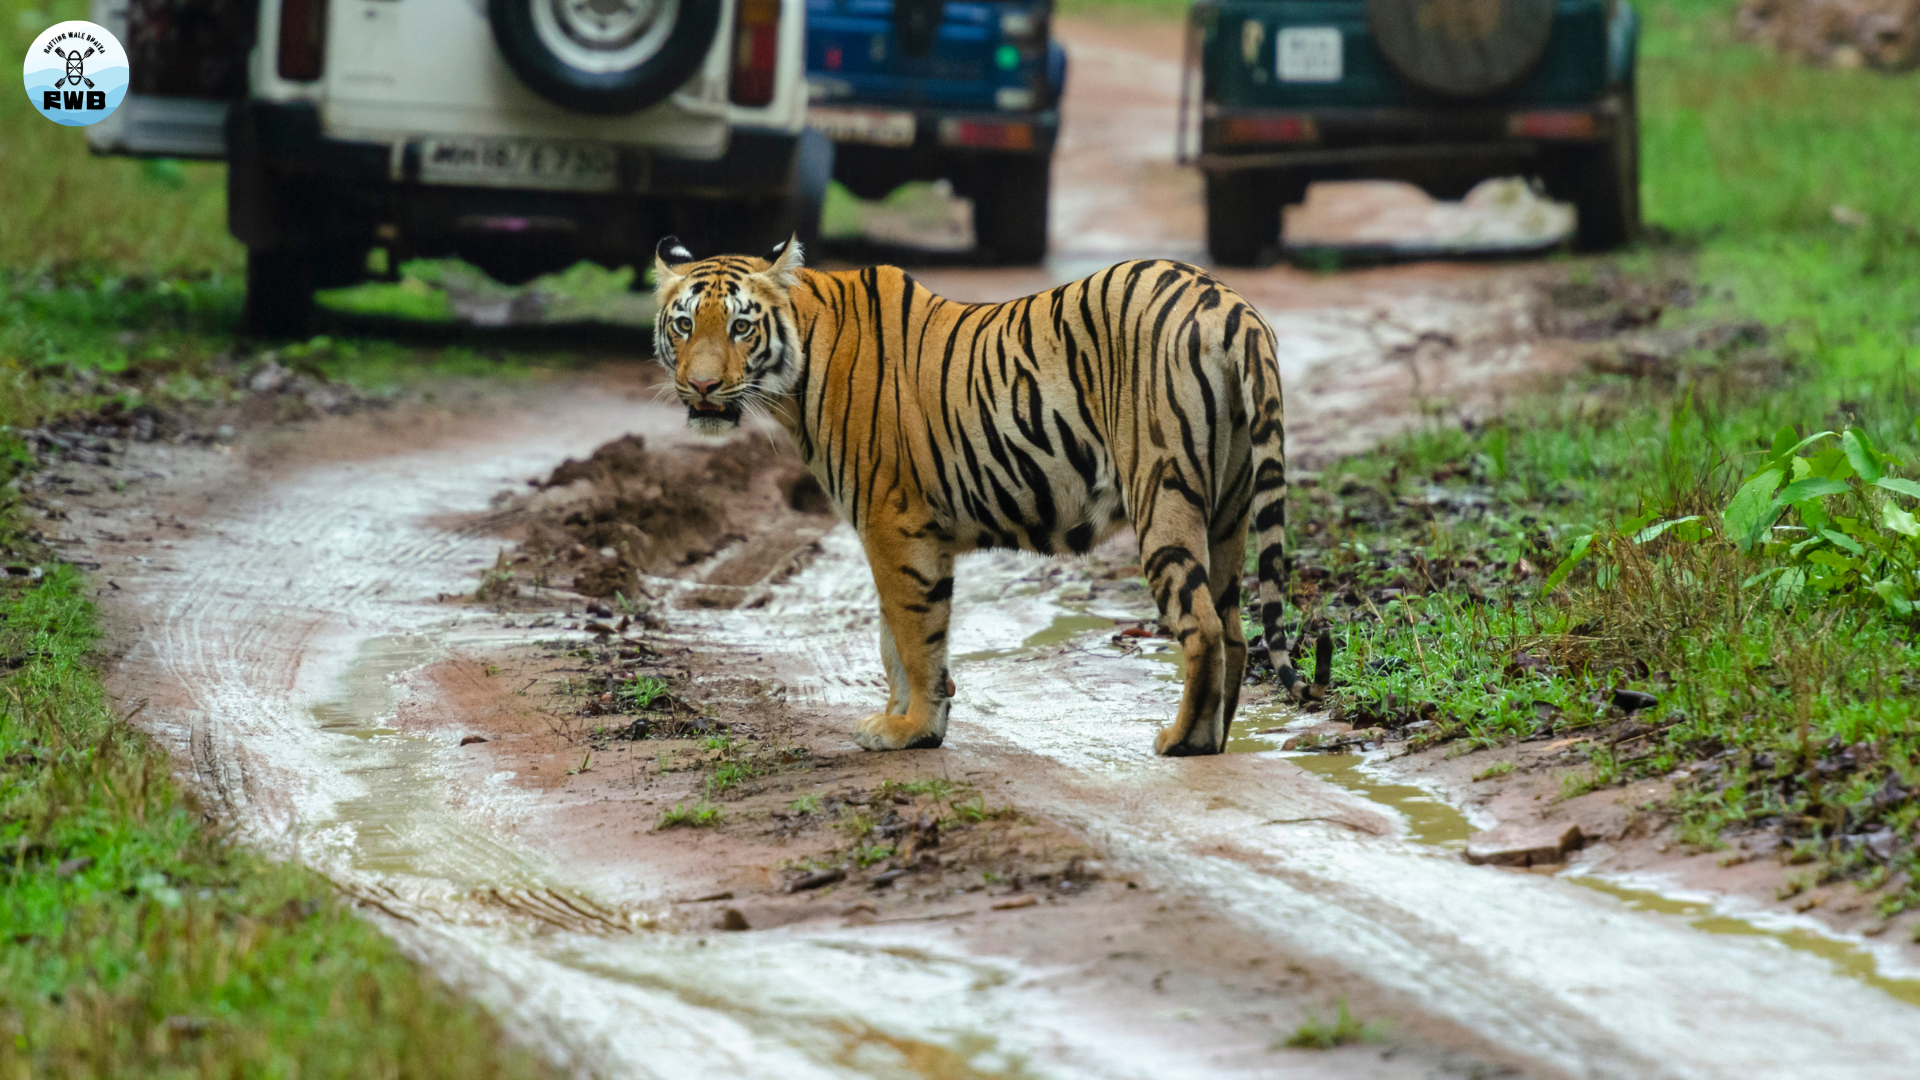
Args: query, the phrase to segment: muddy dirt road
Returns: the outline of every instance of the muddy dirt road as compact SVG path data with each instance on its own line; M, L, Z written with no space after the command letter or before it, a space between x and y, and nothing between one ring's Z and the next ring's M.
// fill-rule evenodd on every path
M692 1076L1901 1077L1920 1059L1920 1013L1893 993L1763 935L1711 935L1565 878L1469 867L1458 856L1469 821L1363 759L1285 755L1274 731L1307 721L1254 699L1227 756L1163 761L1148 749L1180 693L1152 640L1114 647L1113 634L1154 614L1121 546L1068 565L1000 555L964 559L956 577L954 726L943 750L864 756L843 735L882 695L871 582L850 533L827 523L790 533L793 558L719 603L700 563L642 581L652 609L631 627L597 629L582 597L532 587L495 606L470 599L506 544L502 494L627 433L664 452L691 438L633 365L244 436L230 451L138 445L101 476L75 468L58 524L74 557L96 561L115 642L112 688L172 748L214 811L258 843L321 866L415 953L501 1011L513 1031L588 1075ZM1562 361L1527 330L1526 267L1412 267L1321 279L1283 269L1233 276L1281 330L1295 455L1349 449L1441 405L1472 407ZM954 295L1006 295L1126 254L1196 254L1195 186L1170 166L1172 45L1164 30L1067 26L1076 69L1066 151L1054 265L1035 274L942 271L923 278ZM791 755L730 800L724 828L655 830L662 809L691 798L696 780L650 738L594 744L577 709L559 710L553 664L627 654L678 676L678 692ZM881 883L881 862L809 890L785 889L828 842L781 808L812 798L876 814L917 808L899 785L938 780L978 790L981 818L1009 805L1029 823L972 833L1011 878L953 859L967 834L955 825L934 860ZM1389 1042L1327 1052L1270 1049L1310 1012L1326 1017L1341 997L1363 1018L1390 1021Z

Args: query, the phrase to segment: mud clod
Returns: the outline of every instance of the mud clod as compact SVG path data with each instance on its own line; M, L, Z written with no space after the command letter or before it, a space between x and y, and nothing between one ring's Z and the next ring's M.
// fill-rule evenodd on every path
M491 521L519 543L488 575L483 601L512 596L510 585L565 589L594 599L587 613L602 620L643 615L657 589L648 579L673 578L736 591L798 568L794 557L832 526L831 505L785 443L752 433L718 445L678 445L655 450L639 435L628 435L600 446L585 460L568 459L543 479L532 481L533 493L498 496ZM725 592L693 598L695 606L730 606L747 598Z

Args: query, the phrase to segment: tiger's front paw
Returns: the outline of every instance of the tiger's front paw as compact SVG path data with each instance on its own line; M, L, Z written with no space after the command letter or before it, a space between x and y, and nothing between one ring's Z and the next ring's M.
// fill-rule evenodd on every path
M937 748L943 743L943 733L935 731L923 721L909 716L880 712L867 717L856 725L852 739L864 750L874 751Z
M1214 755L1224 751L1224 740L1212 738L1202 731L1203 725L1195 724L1191 730L1183 735L1177 723L1159 730L1155 742L1155 754L1162 756L1174 757Z

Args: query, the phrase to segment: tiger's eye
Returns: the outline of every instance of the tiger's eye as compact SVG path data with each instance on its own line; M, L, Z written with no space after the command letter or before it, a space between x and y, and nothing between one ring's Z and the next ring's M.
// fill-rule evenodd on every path
M733 333L737 336L744 335L750 331L752 324L747 320L736 320L733 325Z

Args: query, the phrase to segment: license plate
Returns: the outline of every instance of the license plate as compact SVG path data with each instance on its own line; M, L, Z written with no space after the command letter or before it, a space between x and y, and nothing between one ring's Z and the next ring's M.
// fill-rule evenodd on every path
M1343 44L1340 30L1333 27L1291 27L1280 30L1276 41L1277 73L1281 82L1333 83L1341 81L1343 74Z
M840 142L853 142L896 147L910 146L915 142L916 124L912 112L857 110L813 107L808 110L807 125Z
M605 145L560 143L552 141L462 138L424 139L420 147L420 180L428 183L598 191L613 190L617 185L617 153Z

